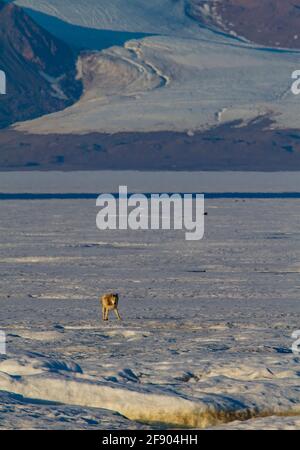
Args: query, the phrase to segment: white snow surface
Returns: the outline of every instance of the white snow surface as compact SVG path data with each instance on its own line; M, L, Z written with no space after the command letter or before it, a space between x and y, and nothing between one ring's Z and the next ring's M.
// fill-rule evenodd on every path
M266 49L201 26L187 15L183 1L158 0L150 3L143 0L138 0L127 2L119 0L101 2L89 1L37 1L21 0L19 4L86 27L135 33L142 32L154 35L140 39L133 39L120 46L81 55L78 62L78 77L84 75L85 87L82 97L75 105L63 111L17 125L17 130L39 133L68 133L156 131L168 130L183 131L190 133L237 120L241 120L243 125L258 117L268 116L274 121L274 128L299 128L299 99L291 93L291 74L299 66L299 51Z
M57 0L18 0L13 2L19 5L60 19L66 22L88 28L117 31L136 32L156 34L183 34L188 35L192 33L197 29L197 25L185 14L185 8L186 2L183 0L151 0L151 2L144 0L66 0L63 1ZM193 31L188 29L193 27Z
M300 357L291 352L293 330L299 329L300 317L299 288L300 254L300 200L220 200L206 200L207 213L205 239L197 243L186 242L181 231L100 232L95 227L96 206L93 200L51 200L1 201L0 263L2 275L0 293L1 319L0 327L7 335L7 356L0 356L0 428L78 428L115 429L184 427L244 429L259 428L292 429L299 428L300 399L299 380ZM106 324L102 322L98 297L105 291L120 291L121 324L114 318Z

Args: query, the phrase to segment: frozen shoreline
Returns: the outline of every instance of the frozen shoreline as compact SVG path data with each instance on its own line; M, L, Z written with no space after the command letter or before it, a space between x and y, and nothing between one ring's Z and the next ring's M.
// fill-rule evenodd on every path
M87 171L65 172L54 171L46 172L19 172L0 172L0 193L74 193L105 192L117 192L119 185L127 185L129 191L134 192L251 192L299 192L299 176L298 172L192 172L163 172L123 171Z

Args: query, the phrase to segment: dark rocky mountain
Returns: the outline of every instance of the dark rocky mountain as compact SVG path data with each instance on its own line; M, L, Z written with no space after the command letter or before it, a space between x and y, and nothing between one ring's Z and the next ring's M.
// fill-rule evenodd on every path
M0 170L144 170L223 170L282 171L286 170L295 171L300 171L300 130L281 130L271 129L269 119L255 120L245 127L241 127L239 123L226 124L189 136L185 133L175 132L122 133L108 134L93 133L85 134L53 134L37 135L16 131L12 129L1 130L1 139Z
M6 4L0 0L0 69L5 72L7 81L7 95L1 96L0 107L0 129L14 122L33 118L62 109L73 103L81 95L81 83L76 80L76 54L64 43L54 37L38 25L20 8L13 4Z
M243 37L253 42L271 47L300 48L300 32L299 28L300 18L300 0L217 0L208 2L204 0L191 0L189 6L188 11L189 15L196 19L209 25L212 25L226 32L234 32ZM208 6L212 14L207 14Z

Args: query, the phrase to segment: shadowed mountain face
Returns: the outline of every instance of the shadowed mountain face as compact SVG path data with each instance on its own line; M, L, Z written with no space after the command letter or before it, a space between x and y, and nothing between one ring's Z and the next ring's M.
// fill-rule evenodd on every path
M300 18L300 0L220 0L191 0L188 12L191 16L207 24L216 26L227 32L233 32L255 43L272 47L300 48L300 32L299 28Z
M102 50L114 46L123 46L128 40L135 39L140 39L149 36L149 33L140 33L91 28L77 25L64 21L56 17L39 12L29 8L23 8L30 17L43 28L55 36L59 39L64 41L68 45L73 48L81 50Z
M76 56L68 46L52 36L35 23L22 9L12 4L5 4L0 0L0 69L5 72L7 81L7 95L1 97L0 108L0 129L14 122L30 119L45 114L60 110L73 103L81 95L81 83L76 80Z

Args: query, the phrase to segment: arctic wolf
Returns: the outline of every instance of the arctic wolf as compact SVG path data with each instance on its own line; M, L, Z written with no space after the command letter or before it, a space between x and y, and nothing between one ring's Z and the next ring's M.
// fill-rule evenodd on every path
M104 321L108 321L108 317L109 311L113 310L117 316L118 320L121 320L120 313L119 315L118 306L119 296L118 294L114 294L110 293L112 294L106 294L101 297L102 313L102 317Z

